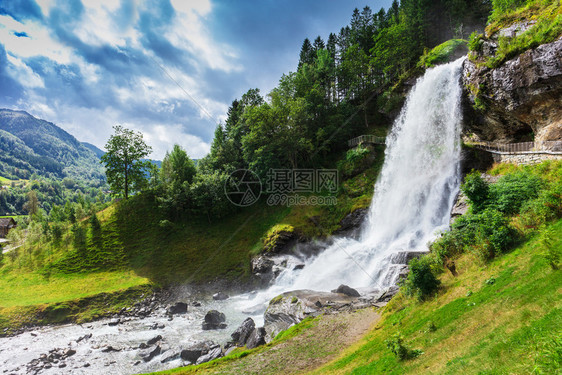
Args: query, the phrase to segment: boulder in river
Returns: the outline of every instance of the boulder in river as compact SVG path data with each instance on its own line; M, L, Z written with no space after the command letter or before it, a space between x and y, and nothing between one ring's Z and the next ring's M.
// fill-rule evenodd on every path
M140 354L141 358L143 358L144 362L148 362L152 360L153 358L161 353L161 347L159 346L155 346L157 347L147 353L144 353Z
M246 343L246 346L248 349L252 349L262 345L266 345L266 336L267 334L265 328L261 327L260 327L253 330Z
M196 364L200 364L205 363L218 358L222 357L222 350L220 346L219 345L215 345L210 348L208 352L197 359Z
M162 336L160 335L158 335L152 338L147 341L146 345L149 346L153 345L159 341L162 340Z
M332 293L338 293L346 295L352 297L360 297L360 295L358 291L346 285L342 284L337 289L333 290L332 289Z
M182 360L187 361L193 364L195 364L198 358L208 353L211 347L215 347L217 345L212 342L200 342L182 350L180 354Z
M205 316L204 321L202 327L203 330L224 329L227 325L225 324L226 318L224 314L216 310L210 310Z
M248 340L255 328L255 321L251 318L247 318L231 335L233 342L236 346L244 346Z
M217 292L219 293L216 293L211 297L215 300L225 300L229 298L230 297L226 294L222 292Z
M168 314L173 315L178 314L182 314L187 312L187 303L181 302L176 302L175 304L170 306L168 309Z
M316 316L322 313L362 307L370 306L368 302L362 302L358 297L352 297L338 293L332 293L307 290L298 290L284 293L271 300L264 314L265 328L269 339L274 337L280 332L301 321L310 316Z

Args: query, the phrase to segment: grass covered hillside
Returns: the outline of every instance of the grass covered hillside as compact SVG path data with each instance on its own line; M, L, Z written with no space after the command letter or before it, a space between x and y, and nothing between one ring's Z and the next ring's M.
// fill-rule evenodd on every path
M339 227L339 222L350 212L369 205L373 192L372 187L383 163L384 147L380 146L375 150L360 149L347 152L340 163L343 181L337 197L339 203L334 206L297 206L267 205L265 200L221 218L213 218L210 222L206 216L192 215L171 221L152 194L140 194L112 205L98 213L78 219L73 223L67 220L46 222L32 220L28 226L13 230L10 234L17 248L5 254L0 262L0 330L6 326L12 330L24 324L39 323L37 312L46 307L70 301L78 306L80 299L102 293L116 293L132 288L141 288L183 283L196 284L219 280L226 284L250 282L250 260L274 240L278 228L290 229L297 236L304 238L319 238L327 236ZM70 309L65 319L81 321L100 313L95 305L91 309L83 306L79 309ZM123 301L117 298L114 305L108 304L102 312L109 312L121 309Z
M562 195L561 185L562 162L548 162L537 166L517 167L510 165L498 165L488 172L502 177L493 186L477 179L476 174L470 175L462 188L471 201L471 209L462 219L458 219L450 232L434 243L431 254L410 263L411 270L398 295L377 312L382 315L361 339L335 352L330 352L322 326L334 320L333 316L322 316L313 320L307 320L283 333L266 347L234 353L230 356L207 364L169 371L174 374L234 374L243 369L248 374L275 373L349 374L560 374L562 367ZM338 327L330 341L337 343L355 332L356 319L367 319L366 315L358 316L346 316L347 325ZM317 363L318 356L326 357L327 363Z

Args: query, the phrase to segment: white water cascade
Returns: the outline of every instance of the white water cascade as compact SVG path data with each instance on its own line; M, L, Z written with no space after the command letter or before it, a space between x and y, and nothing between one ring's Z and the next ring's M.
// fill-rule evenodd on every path
M369 212L358 239L339 237L318 256L308 260L302 270L296 271L288 269L280 274L271 287L252 299L254 305L258 300L267 301L278 294L292 290L305 289L328 291L344 284L355 288L368 287L381 289L393 285L396 281L395 268L391 264L391 255L403 251L427 251L427 244L448 227L451 209L460 184L460 149L461 111L460 107L461 89L459 81L463 58L454 62L431 69L418 81L407 98L406 104L388 136L384 165L375 188L373 200Z

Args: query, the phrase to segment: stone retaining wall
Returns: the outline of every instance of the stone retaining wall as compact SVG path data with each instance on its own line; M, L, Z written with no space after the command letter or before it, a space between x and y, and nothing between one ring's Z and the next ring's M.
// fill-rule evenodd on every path
M510 163L520 165L525 165L538 164L544 161L551 160L562 160L562 154L557 154L546 152L540 152L518 153L508 153L492 152L494 162L499 163Z

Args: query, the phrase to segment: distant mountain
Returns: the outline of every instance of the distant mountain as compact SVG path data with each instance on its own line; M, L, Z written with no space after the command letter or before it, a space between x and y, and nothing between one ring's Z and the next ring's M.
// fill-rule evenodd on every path
M83 146L94 152L95 155L99 158L105 154L105 152L94 145L86 142L81 142Z
M0 109L0 176L11 178L28 178L34 173L47 177L63 178L68 177L83 180L96 180L105 179L104 169L100 163L99 155L104 152L92 145L80 143L76 138L52 123L34 117L26 112L6 109Z

